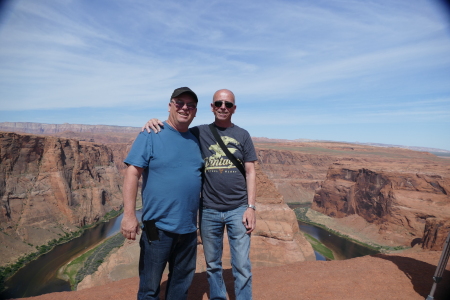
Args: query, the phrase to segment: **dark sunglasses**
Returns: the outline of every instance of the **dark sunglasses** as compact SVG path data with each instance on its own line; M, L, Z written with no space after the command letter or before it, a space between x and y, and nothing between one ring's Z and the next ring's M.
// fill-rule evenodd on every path
M214 103L215 107L219 107L217 108L221 107L223 102L225 102L225 107L228 108L232 108L234 105L234 103L226 101L214 101Z
M185 104L189 110L193 110L196 109L197 104L193 102L187 103L183 102L185 101L178 100L173 101L171 102L174 103L178 109L180 109L184 107Z

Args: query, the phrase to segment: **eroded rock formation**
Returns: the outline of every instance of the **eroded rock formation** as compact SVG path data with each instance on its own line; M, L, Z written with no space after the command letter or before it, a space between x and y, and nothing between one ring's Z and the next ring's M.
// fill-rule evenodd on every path
M120 209L122 204L121 193L122 179L114 163L113 153L107 146L81 142L76 140L9 133L0 133L0 238L1 244L0 249L1 265L9 263L26 253L37 251L35 247L45 244L54 239L58 239L68 233L76 230L80 227L97 221L112 209Z
M329 165L334 162L337 158L330 156L308 153L285 150L263 149L257 143L257 153L259 161L264 172L274 183L278 190L283 195L285 202L312 202L315 190L320 187L320 185L325 178Z
M450 218L444 219L432 218L428 218L426 221L423 238L423 248L429 250L438 251L443 250L443 246L448 235L450 231Z
M255 266L270 265L279 265L298 261L315 260L315 256L312 248L299 230L298 223L294 212L284 203L282 195L278 191L273 183L260 168L259 164L257 164L257 221L256 228L252 236L252 247L251 252L252 264Z
M331 217L342 218L355 214L360 216L370 223L377 225L379 234L394 245L411 246L423 238L426 221L430 222L429 233L433 232L432 225L439 227L436 222L431 222L432 217L450 221L450 178L446 172L437 170L433 173L428 172L422 173L406 171L392 165L387 169L380 169L380 165L367 163L363 166L335 163L329 168L327 176L320 189L316 191L312 208ZM428 250L437 246L433 244L440 239L426 238ZM442 230L440 234L444 234Z

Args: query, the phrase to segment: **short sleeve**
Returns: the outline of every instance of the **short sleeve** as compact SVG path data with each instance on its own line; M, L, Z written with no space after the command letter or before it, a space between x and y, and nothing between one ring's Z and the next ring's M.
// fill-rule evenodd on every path
M246 131L245 130L244 145L244 162L246 162L257 161L257 157L256 153L250 134Z
M133 143L132 147L124 161L127 165L132 165L137 167L146 168L148 167L150 159L151 159L153 154L152 147L152 134L145 131L144 132L140 132Z

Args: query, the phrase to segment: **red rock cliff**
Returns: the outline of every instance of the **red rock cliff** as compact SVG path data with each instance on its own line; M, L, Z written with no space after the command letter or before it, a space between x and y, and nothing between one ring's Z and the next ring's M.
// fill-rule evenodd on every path
M378 233L396 245L410 246L423 237L426 222L432 218L439 218L445 220L450 220L450 177L444 172L428 173L419 173L406 171L392 166L388 169L381 169L376 165L368 163L363 167L357 165L341 164L336 163L331 166L321 189L316 191L312 208L331 217L341 218L355 214L360 216L370 223L378 226ZM434 245L428 244L427 248L433 249Z
M438 251L443 250L443 246L448 235L450 231L450 218L444 219L428 218L426 222L423 238L423 248L429 250Z
M262 149L257 145L257 151L258 159L262 169L274 183L278 190L283 195L285 202L312 202L315 190L320 187L320 185L325 178L327 170L330 164L337 160L335 157L309 153L304 153L286 150Z
M37 246L45 244L54 239L58 239L66 233L77 230L78 227L95 222L112 209L120 209L122 203L120 187L123 181L114 163L112 151L107 146L80 142L75 140L8 133L0 133L0 195L1 203L0 212L1 243L0 250L1 264L12 262L24 253L35 251Z

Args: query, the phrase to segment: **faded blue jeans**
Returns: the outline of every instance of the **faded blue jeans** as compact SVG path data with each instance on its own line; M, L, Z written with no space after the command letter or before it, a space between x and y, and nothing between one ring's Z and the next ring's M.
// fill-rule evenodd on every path
M143 229L140 241L140 248L139 275L140 279L138 295L139 300L147 299L155 300L159 300L160 288L160 284L163 272L167 263L169 263L169 272L166 289L165 299L170 300L176 300L187 299L187 294L195 273L197 248L197 235L196 231L186 234L177 234L159 230L159 240L153 241L150 244Z
M230 246L231 256L232 271L234 278L234 283L236 300L248 300L252 299L252 280L251 265L249 257L250 247L250 234L245 233L247 230L242 222L243 215L247 208L246 206L242 206L235 209L227 211L219 211L208 208L201 209L200 214L200 227L201 235L207 267L207 276L210 287L210 300L226 300L226 289L223 278L222 271L222 261L224 228L226 227Z

